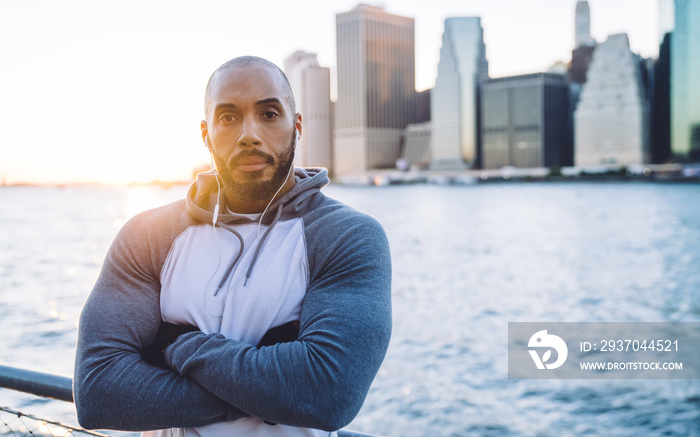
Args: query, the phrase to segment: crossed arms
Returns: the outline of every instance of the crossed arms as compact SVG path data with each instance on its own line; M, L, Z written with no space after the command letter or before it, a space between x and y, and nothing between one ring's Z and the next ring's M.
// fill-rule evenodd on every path
M112 244L97 282L85 305L80 320L74 383L74 393L79 422L85 427L137 431L175 427L193 427L251 416L275 423L335 431L350 422L358 412L387 349L391 330L390 282L391 273L389 249L382 228L372 220L353 220L335 237L345 242L318 249L310 261L319 266L317 274L313 274L302 308L298 340L260 348L216 334L193 332L182 335L166 349L165 360L171 370L162 369L145 362L140 355L141 350L152 342L162 322L159 299L158 262L153 261L154 247L160 244L157 236L143 235L147 218L136 218L125 226Z

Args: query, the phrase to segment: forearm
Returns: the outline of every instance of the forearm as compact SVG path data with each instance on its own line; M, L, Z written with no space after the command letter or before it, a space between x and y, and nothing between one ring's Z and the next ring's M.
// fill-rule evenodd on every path
M111 429L129 431L139 431L177 427L199 426L228 419L228 406L224 401L207 392L193 381L172 372L153 367L139 360L136 355L114 356L100 364L93 361L79 358L78 363L83 365L76 369L74 394L79 423L84 427L90 429Z
M135 431L180 427L199 426L228 419L232 420L245 415L206 390L194 381L173 371L164 370L146 363L140 356L141 349L152 341L161 323L157 286L142 280L138 284L135 277L125 279L120 266L108 261L82 312L79 327L74 382L74 395L79 422L82 426L92 429L113 429Z
M273 422L296 426L332 430L346 426L358 412L387 350L391 329L390 283L369 272L373 279L366 287L342 286L331 280L324 286L309 291L303 305L299 340L258 349L251 345L226 338L218 334L189 333L182 336L165 351L168 364L182 375L190 377L210 392L256 417Z
M384 356L390 328L382 327L372 336L359 339L352 345L333 334L321 332L302 334L300 340L257 349L247 344L227 339L221 335L185 334L166 351L166 360L180 373L195 380L210 392L256 417L272 422L295 426L331 430L339 429L351 421L359 410ZM360 349L355 355L350 351Z

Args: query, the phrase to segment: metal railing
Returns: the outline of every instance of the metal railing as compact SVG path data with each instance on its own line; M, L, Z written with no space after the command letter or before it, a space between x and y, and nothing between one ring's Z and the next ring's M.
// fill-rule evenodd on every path
M54 399L69 402L73 402L72 388L72 379L67 377L0 365L0 388L5 388L23 392L46 398ZM337 432L338 437L376 437L376 436L343 429Z

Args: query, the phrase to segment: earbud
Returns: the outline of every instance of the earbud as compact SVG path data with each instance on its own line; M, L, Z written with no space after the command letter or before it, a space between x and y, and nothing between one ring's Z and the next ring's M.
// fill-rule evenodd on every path
M213 212L212 222L212 226L216 226L216 224L218 220L219 206L219 204L218 199Z

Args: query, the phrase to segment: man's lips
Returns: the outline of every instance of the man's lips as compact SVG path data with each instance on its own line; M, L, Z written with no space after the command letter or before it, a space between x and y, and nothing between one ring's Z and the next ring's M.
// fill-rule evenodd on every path
M247 156L239 158L235 162L236 169L247 172L258 171L263 169L269 164L269 160L263 157L257 156Z

